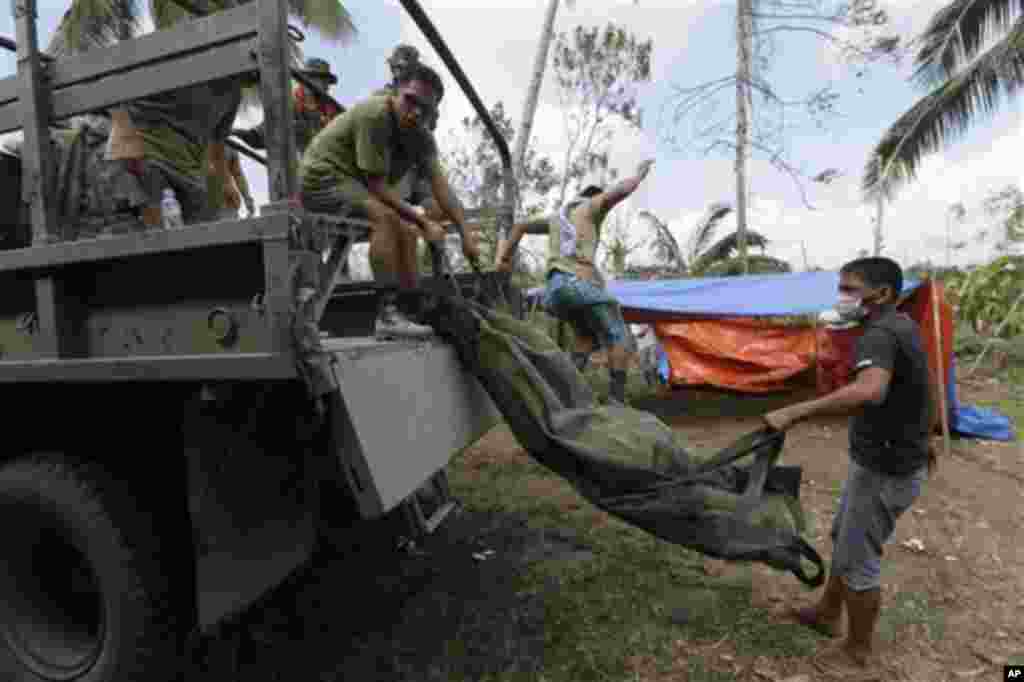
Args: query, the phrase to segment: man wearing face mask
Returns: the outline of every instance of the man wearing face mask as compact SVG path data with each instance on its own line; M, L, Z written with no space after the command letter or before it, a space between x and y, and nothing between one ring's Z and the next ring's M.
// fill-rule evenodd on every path
M824 665L861 668L872 664L873 636L881 605L880 578L882 547L891 537L897 520L915 502L935 461L929 442L933 404L927 356L916 323L894 306L904 284L900 265L887 258L861 258L844 265L840 272L838 312L843 319L863 321L865 331L856 344L853 382L822 398L793 405L764 415L766 424L781 431L806 418L823 413L853 411L849 429L849 470L831 530L833 549L830 576L824 593L816 605L790 612L797 621L830 637L838 636L844 605L848 616L847 636L840 645L828 649L820 659Z

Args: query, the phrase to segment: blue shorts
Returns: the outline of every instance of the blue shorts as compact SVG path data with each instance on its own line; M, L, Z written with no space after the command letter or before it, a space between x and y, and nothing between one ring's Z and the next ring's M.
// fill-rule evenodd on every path
M573 274L555 270L548 278L542 304L552 315L571 324L577 333L593 339L601 347L608 348L625 345L629 337L617 302L603 289L589 281L581 279Z
M923 483L927 476L927 466L907 476L892 476L872 471L859 465L850 459L848 476L843 488L837 513L834 518L831 534L833 543L832 574L842 577L849 588L856 592L880 587L881 561L883 547L893 533L897 519L910 508L921 492Z

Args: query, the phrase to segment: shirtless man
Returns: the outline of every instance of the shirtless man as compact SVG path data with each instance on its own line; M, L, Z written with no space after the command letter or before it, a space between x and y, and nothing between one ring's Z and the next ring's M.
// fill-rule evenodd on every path
M546 309L556 317L571 324L575 332L576 342L573 358L578 369L583 372L590 355L597 345L608 349L611 384L610 402L625 406L625 383L629 357L628 334L617 301L605 290L601 276L594 263L599 242L601 225L612 209L635 191L649 173L653 159L640 164L634 177L628 178L607 190L594 185L588 186L576 197L563 206L557 215L546 219L549 235L549 252L546 287L543 302ZM534 223L515 224L507 240L500 242L496 256L496 269L504 271L511 270L512 256L522 237Z

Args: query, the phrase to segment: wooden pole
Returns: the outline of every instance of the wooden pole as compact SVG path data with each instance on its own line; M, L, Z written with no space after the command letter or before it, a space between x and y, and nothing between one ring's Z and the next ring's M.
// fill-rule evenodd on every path
M951 440L947 399L944 353L942 338L942 327L940 319L940 303L933 269L929 280L933 323L936 336L936 346L938 353L937 369L938 378L940 415L943 437L944 455L948 458L951 453Z

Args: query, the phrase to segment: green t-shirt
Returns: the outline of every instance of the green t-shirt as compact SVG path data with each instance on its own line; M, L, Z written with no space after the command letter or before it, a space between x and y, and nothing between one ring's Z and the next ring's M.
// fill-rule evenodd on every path
M335 184L346 179L354 179L367 186L370 175L385 175L389 186L395 186L413 167L428 168L437 164L437 149L431 134L421 129L402 130L389 104L388 96L371 96L333 119L330 124L314 138L303 157L300 170L303 186L312 188Z

